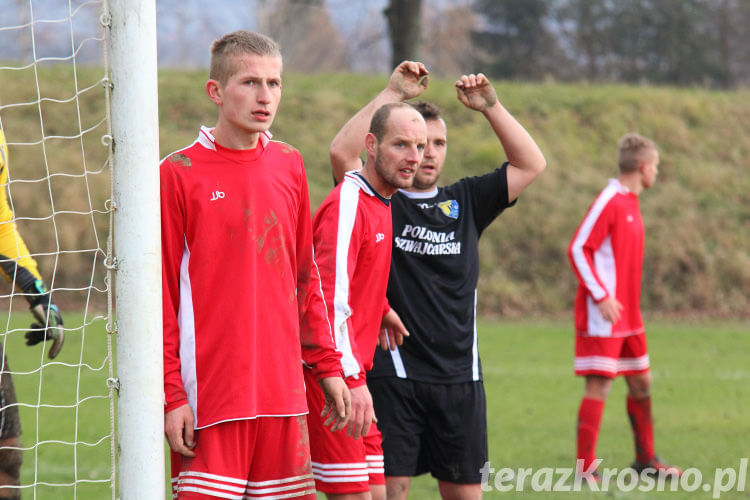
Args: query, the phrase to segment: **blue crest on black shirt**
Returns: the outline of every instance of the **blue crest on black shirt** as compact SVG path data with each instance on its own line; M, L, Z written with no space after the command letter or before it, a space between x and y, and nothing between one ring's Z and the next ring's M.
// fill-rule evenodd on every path
M439 208L443 211L444 214L453 219L457 219L459 215L459 203L455 200L448 200L438 203Z

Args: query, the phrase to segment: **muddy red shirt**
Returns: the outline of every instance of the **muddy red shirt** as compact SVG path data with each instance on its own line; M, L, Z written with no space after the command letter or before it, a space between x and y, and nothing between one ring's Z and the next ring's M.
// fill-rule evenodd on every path
M215 142L210 130L204 127L193 144L164 158L160 166L163 278L165 412L189 402L195 414L196 429L225 421L268 416L288 416L308 413L302 373L302 360L312 367L318 377L341 374L340 354L336 351L322 295L319 274L313 256L310 204L306 176L301 154L289 145L270 140L270 134L263 134L253 150L228 150Z

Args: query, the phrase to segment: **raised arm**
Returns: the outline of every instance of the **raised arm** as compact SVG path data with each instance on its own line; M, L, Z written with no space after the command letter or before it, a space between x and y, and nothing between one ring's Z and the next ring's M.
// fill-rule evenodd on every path
M533 139L523 127L505 108L499 101L493 86L483 73L462 76L456 83L457 97L468 108L481 112L489 122L505 151L509 164L507 171L508 185L508 199L513 202L521 193L545 169L546 161L541 151Z
M342 127L333 140L330 147L330 157L334 178L337 183L341 181L347 171L355 170L362 167L359 156L364 149L364 139L368 132L371 119L376 110L386 103L399 102L419 96L426 88L428 81L428 71L422 63L411 61L404 61L395 68L386 87L377 96L358 112Z

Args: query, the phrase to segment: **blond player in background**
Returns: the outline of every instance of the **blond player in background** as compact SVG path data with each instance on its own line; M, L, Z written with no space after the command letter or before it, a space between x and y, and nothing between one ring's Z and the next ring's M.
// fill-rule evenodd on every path
M650 391L652 380L644 326L640 308L641 281L644 246L644 227L639 202L639 193L654 186L658 173L659 153L654 141L632 132L620 138L617 156L619 176L610 180L591 205L574 235L569 247L568 256L579 283L575 304L576 345L575 350L575 374L585 377L584 395L579 408L577 428L577 473L591 481L599 481L597 472L596 447L604 405L615 377L624 375L628 388L626 407L632 428L636 455L632 468L640 474L657 474L675 478L682 474L680 469L662 462L654 452L653 424Z

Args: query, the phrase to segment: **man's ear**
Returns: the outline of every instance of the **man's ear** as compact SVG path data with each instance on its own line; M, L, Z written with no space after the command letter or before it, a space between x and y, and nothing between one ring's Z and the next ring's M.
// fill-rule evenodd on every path
M373 133L368 132L365 138L365 147L369 156L375 157L378 145L378 141Z
M223 101L222 96L222 91L220 83L217 80L209 79L206 84L205 90L209 98L217 105L222 105Z
M638 163L638 171L641 175L645 175L646 173L647 163L649 163L645 160L640 160Z

